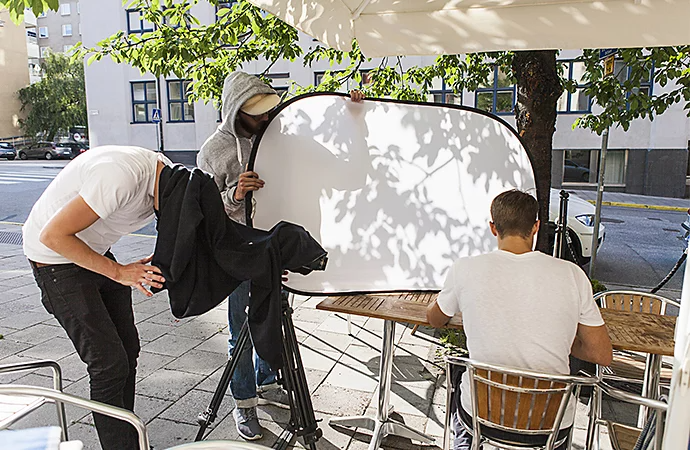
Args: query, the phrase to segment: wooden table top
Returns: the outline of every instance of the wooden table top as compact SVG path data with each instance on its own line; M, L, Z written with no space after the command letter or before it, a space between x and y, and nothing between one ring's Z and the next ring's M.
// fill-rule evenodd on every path
M635 313L610 309L601 309L602 316L606 324L614 349L621 350L638 351L669 356L674 354L674 334L676 317L641 313ZM327 297L317 305L317 309L408 323L429 326L426 317L426 308L439 294L431 292L407 292L409 293L344 295ZM462 329L462 320L455 315L448 324L449 328Z

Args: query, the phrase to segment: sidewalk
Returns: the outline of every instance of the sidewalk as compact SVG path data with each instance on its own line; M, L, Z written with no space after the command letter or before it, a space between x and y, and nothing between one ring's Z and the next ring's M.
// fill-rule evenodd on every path
M602 206L613 206L673 211L686 212L690 207L690 199L684 199L641 195L604 191L602 198ZM596 201L597 194L597 190L576 190L564 188L565 190L593 203Z
M199 317L177 321L170 313L166 293L160 293L149 299L134 291L134 311L142 343L139 365L135 412L146 422L151 443L157 450L192 441L197 431L196 418L209 404L227 359L227 309L225 304ZM298 297L295 303L294 322L315 410L324 434L316 448L327 450L359 450L368 448L369 434L333 428L327 424L330 416L374 414L383 322L379 320L353 316L353 336L347 335L347 319L342 315L315 310L320 298ZM88 398L88 380L85 368L63 330L41 305L39 292L20 245L3 243L0 249L0 364L47 358L58 360L63 370L66 392ZM396 328L396 343L391 400L400 419L415 428L437 438L437 445L427 446L396 437L386 438L383 448L403 450L440 447L445 413L445 379L435 346L429 342L435 330L421 327L417 336L410 336L410 328L399 324ZM100 449L90 415L73 407L67 407L70 437L84 441L85 449ZM289 411L273 406L260 406L259 418L267 431L259 444L271 446L289 418ZM152 253L154 238L127 235L112 250L121 261L131 261ZM231 412L235 404L228 392L208 439L238 440ZM0 383L28 384L51 387L48 371L35 373L0 376ZM16 425L22 427L57 424L53 406L46 405ZM586 406L579 402L573 449L582 449L585 438ZM613 402L606 402L603 409L607 415L628 423L635 417L634 412ZM20 232L19 226L0 225L0 234L7 237ZM603 449L609 448L607 439L602 436Z

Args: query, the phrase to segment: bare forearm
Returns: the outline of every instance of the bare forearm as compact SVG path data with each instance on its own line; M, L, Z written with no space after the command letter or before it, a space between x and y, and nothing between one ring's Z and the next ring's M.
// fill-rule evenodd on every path
M608 338L606 340L602 339L596 345L588 344L578 337L576 336L571 348L571 355L582 360L606 366L610 364L612 359L612 351L610 341Z
M94 251L80 239L74 235L64 235L60 236L52 234L48 232L43 232L40 237L42 243L52 250L80 266L114 280L118 279L118 273L121 265L114 261Z

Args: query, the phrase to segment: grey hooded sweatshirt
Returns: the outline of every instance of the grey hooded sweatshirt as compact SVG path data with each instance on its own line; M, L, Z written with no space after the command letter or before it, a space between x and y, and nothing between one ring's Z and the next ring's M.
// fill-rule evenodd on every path
M257 77L240 71L236 71L228 75L224 82L222 98L222 122L217 129L206 141L202 146L197 156L197 166L212 175L220 191L226 212L231 219L243 224L245 223L245 201L235 202L234 195L237 183L240 174L246 171L246 167L252 148L253 137L249 138L242 137L235 129L237 115L242 105L253 96L259 94L276 94L276 92Z

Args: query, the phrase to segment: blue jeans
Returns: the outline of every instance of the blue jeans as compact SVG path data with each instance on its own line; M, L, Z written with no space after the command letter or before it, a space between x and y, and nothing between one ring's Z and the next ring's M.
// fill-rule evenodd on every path
M243 408L255 407L258 403L257 394L257 386L264 386L276 383L276 375L269 365L256 354L249 339L249 344L240 355L238 364L231 380L230 389L238 407ZM239 286L230 295L228 300L229 348L229 354L231 355L236 344L239 333L247 317L246 309L250 299L250 281L246 281Z

